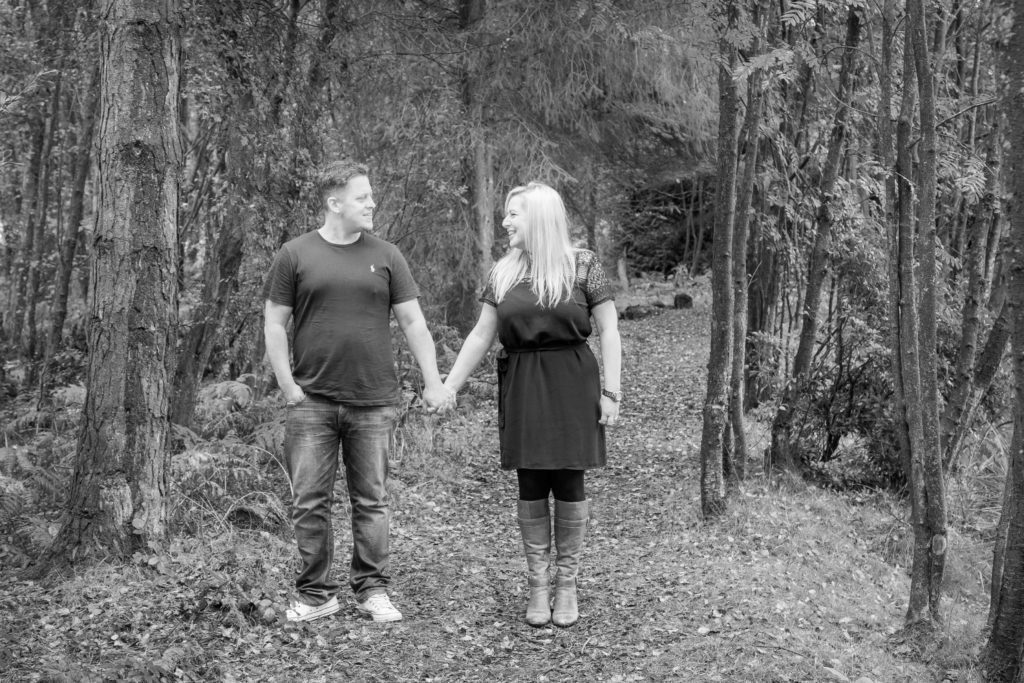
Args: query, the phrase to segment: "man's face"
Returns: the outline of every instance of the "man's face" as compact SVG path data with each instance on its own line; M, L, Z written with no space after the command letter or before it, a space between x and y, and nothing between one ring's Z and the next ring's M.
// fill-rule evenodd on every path
M334 191L327 200L328 209L336 214L346 232L356 232L373 229L373 210L376 206L373 200L372 191L368 177L360 175L351 178L345 186Z

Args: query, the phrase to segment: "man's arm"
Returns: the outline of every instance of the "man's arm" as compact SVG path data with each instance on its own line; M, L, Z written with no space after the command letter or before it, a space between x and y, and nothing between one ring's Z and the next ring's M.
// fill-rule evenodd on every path
M279 386L284 394L287 402L292 403L301 402L305 397L303 390L295 382L292 375L286 326L292 313L292 307L275 303L268 299L265 303L265 318L264 331L267 354Z
M451 401L451 393L442 383L437 366L434 342L417 299L392 305L396 318L405 336L411 351L422 373L424 380L423 400L429 411L441 409Z

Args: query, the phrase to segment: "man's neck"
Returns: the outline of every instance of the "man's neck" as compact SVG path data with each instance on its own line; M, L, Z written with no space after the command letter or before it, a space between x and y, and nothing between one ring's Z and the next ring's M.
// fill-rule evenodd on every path
M345 229L343 225L326 219L324 223L318 230L321 236L328 242L333 244L346 245L351 244L359 240L362 231L357 231L353 232Z

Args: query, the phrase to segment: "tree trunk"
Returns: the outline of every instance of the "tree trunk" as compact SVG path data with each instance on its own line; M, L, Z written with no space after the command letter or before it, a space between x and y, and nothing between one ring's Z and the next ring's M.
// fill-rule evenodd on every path
M92 247L90 289L89 354L86 401L67 510L57 537L35 569L41 575L58 562L73 561L88 555L126 557L137 548L166 542L166 496L168 384L176 297L175 251L180 153L177 128L181 47L179 6L172 0L153 5L145 0L103 0L101 7L101 93L99 141L99 217Z
M1007 514L1015 503L1013 499L1014 493L1014 483L1011 477L1007 476L1004 481L1003 495L1001 502L1001 513L998 521L993 544L993 558L991 574L989 585L990 591L989 611L986 626L989 633L991 633L999 605L1006 547L1010 516Z
M970 425L965 423L960 430L961 422L968 418L970 399L975 390L976 379L977 351L981 322L981 312L985 304L985 293L991 289L985 278L985 261L988 237L995 234L989 227L989 221L999 221L999 201L998 197L1002 139L996 122L990 135L986 167L988 178L986 195L969 216L965 228L968 244L965 258L968 277L962 312L961 337L953 377L953 384L940 420L944 468L949 469L958 454L962 439L954 440L957 434L964 434Z
M753 251L748 259L748 317L745 353L747 368L744 395L747 411L753 409L770 396L771 382L765 378L765 370L778 365L778 353L775 345L765 341L764 337L770 335L775 317L780 290L779 263L774 242L765 236L760 222L754 222L752 238ZM763 214L764 195L760 199Z
M744 395L745 384L748 307L748 286L747 263L748 241L751 202L760 146L759 126L762 106L762 76L759 71L750 76L748 88L748 101L741 137L746 154L744 160L744 172L737 191L732 253L732 285L734 297L733 309L732 360L730 383L730 405L731 450L723 455L732 455L725 472L728 481L735 484L745 479L747 453L744 414L746 402Z
M994 607L989 638L984 658L984 669L988 681L1007 683L1019 680L1024 639L1024 313L1024 204L1012 202L1010 212L1010 229L1008 237L1009 283L1008 297L1012 313L1012 363L1014 383L1014 430L1008 460L1007 489L1000 527L1006 529L1002 557L995 557L994 567L1001 567L997 590L991 600ZM1024 196L1024 112L1024 20L1024 0L1015 0L1013 35L1009 42L1010 80L1008 108L1012 189L1015 196ZM994 572L993 585L998 581Z
M170 420L176 424L191 428L198 388L209 360L242 262L245 229L254 227L244 218L243 207L236 206L226 212L226 219L216 238L215 253L207 255L204 268L204 287L200 305L194 311L187 335L178 348L178 361L172 385Z
M940 623L941 584L944 571L947 543L945 490L940 439L939 411L937 319L938 297L935 212L936 198L936 121L934 85L927 39L926 21L922 0L908 0L908 35L912 35L913 54L920 98L920 114L921 130L918 213L920 292L919 354L921 390L921 411L924 451L912 453L911 494L915 534L915 548L911 579L912 583L906 621L908 625L920 622Z
M834 115L827 156L823 169L820 191L820 203L816 218L816 233L809 261L807 281L803 302L801 331L789 381L772 426L772 434L768 464L771 469L796 470L799 466L796 456L797 448L793 443L792 426L801 389L808 376L819 325L818 314L823 288L829 269L829 253L833 224L832 208L833 194L840 170L846 135L846 121L853 90L853 71L860 36L861 22L856 9L852 7L848 10L845 48L840 69L838 91L839 107Z
M703 424L700 453L701 473L700 483L702 516L706 519L713 519L723 514L726 508L725 487L722 456L724 431L728 425L729 372L731 368L733 317L732 260L732 239L736 193L737 117L738 98L731 71L736 59L735 47L724 37L726 26L722 26L723 35L719 43L723 63L718 66L719 108L717 179L713 241L711 334L706 397L703 409ZM734 29L738 20L736 0L723 0L721 7L729 29Z
M694 182L696 189L691 189L691 198L689 209L691 218L696 215L695 241L691 256L690 274L693 278L699 275L699 271L705 238L706 222L702 214L705 200L703 179L697 178Z
M32 247L28 257L26 276L26 296L21 325L21 353L34 366L36 360L38 335L36 324L36 310L39 297L40 279L45 243L45 230L47 222L48 201L50 194L51 156L56 130L60 123L60 112L62 73L59 69L52 87L50 108L45 125L46 130L40 157L40 166L35 205L35 215L33 221Z
M989 390L998 371L1011 334L1010 308L1005 299L999 313L989 332L987 340L976 360L970 390L963 403L963 408L953 426L953 431L946 446L945 453L951 457L959 451L973 423L975 413L982 400ZM946 462L947 467L952 463Z
M61 343L63 328L67 314L69 291L80 234L81 223L84 215L86 185L93 159L92 147L94 127L99 99L98 72L93 72L85 91L86 102L83 106L73 166L73 177L67 225L59 250L57 275L50 323L46 345L46 360L44 364L41 396L46 393L48 381L49 366Z
M19 246L12 258L12 281L8 292L5 325L6 338L20 342L20 327L25 307L28 264L33 248L33 242L35 235L34 220L40 174L42 154L45 144L45 128L41 119L33 117L30 123L29 142L31 151L24 169L20 202L19 221L23 230Z
M478 308L476 298L491 269L495 227L494 222L495 203L492 152L489 145L484 106L484 87L485 69L474 60L467 60L462 77L462 97L469 124L470 147L463 163L464 182L468 192L465 216L468 233L473 235L468 244L475 244L475 248L466 254L475 262L471 270L472 276L455 286L447 310L447 318L465 333L472 328ZM487 8L486 0L459 0L459 28L467 33L469 42L482 55L481 32Z

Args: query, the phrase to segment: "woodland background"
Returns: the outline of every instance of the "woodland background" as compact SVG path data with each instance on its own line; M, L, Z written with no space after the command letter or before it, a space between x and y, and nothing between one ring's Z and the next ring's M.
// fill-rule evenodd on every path
M480 281L505 246L498 227L505 190L530 179L546 180L560 190L573 216L578 244L596 250L617 282L624 325L650 314L709 329L677 348L683 367L695 344L709 349L701 396L677 410L679 430L699 414L700 444L692 450L693 501L709 535L758 489L783 506L809 484L846 496L881 495L906 523L908 586L900 633L921 657L953 639L944 599L965 537L984 547L987 619L971 636L978 646L956 669L987 680L1018 680L1024 633L1024 315L1024 210L1013 201L1024 142L1024 54L1019 1L625 0L274 1L8 0L0 3L0 262L3 442L0 454L0 556L10 576L54 582L111 560L163 576L182 554L182 543L228 523L287 534L279 480L280 402L262 355L262 277L280 243L319 224L312 182L321 163L344 155L371 167L380 235L400 246L414 269L444 369L475 318ZM412 452L436 450L434 425L417 416L417 371L403 352L400 363L408 408L397 436ZM470 415L489 409L493 387L485 362L445 447L480 448ZM206 603L275 623L275 596L248 595ZM149 672L154 678L197 676L180 659ZM662 307L705 299L689 319Z

